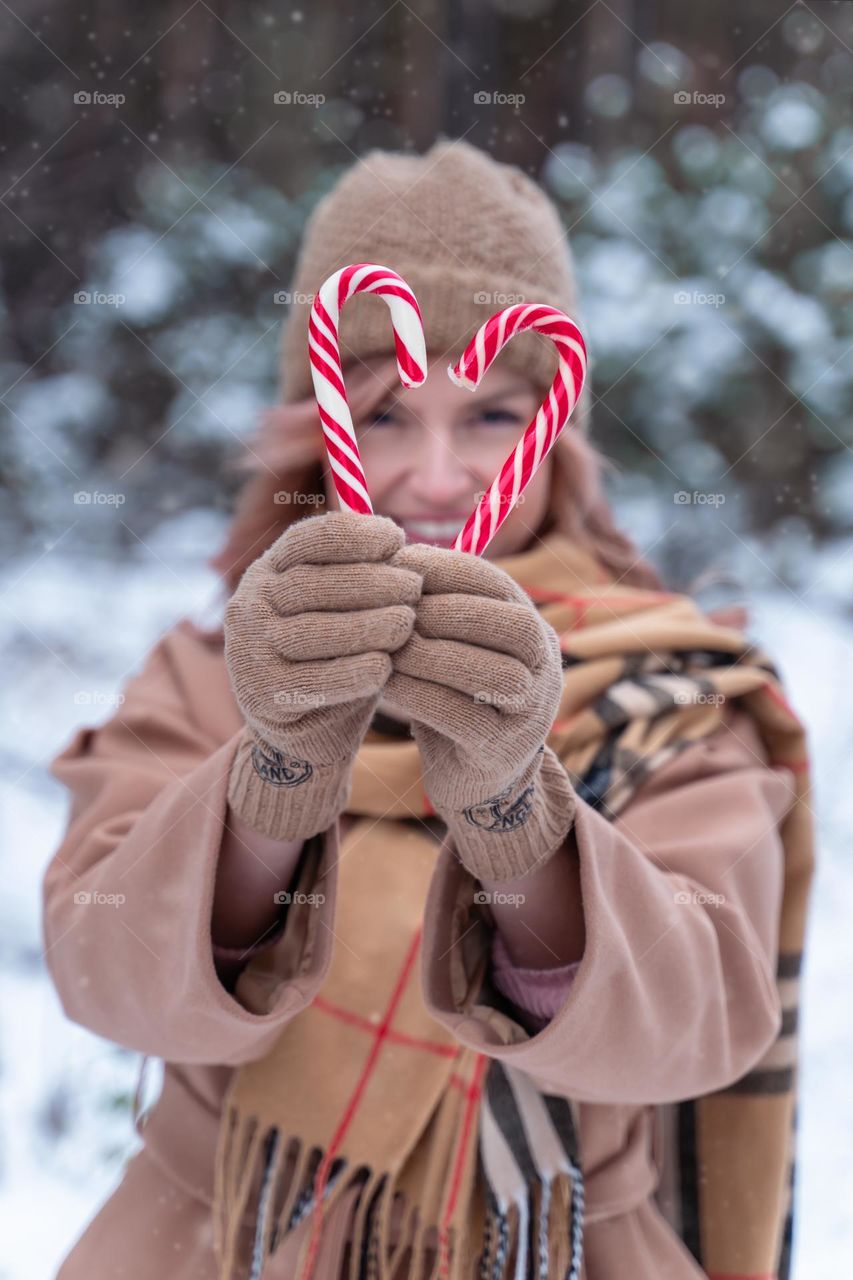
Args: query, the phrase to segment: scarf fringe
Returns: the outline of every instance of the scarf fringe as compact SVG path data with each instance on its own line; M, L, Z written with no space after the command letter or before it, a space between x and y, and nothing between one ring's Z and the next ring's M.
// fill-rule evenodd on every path
M363 1181L352 1223L348 1280L395 1280L402 1259L407 1258L410 1280L470 1280L475 1261L470 1255L470 1233L456 1225L441 1232L437 1223L426 1221L417 1204L407 1203L392 1174L350 1165L342 1158L333 1163L320 1206L315 1200L315 1182L323 1153L294 1139L284 1140L276 1127L265 1130L255 1116L244 1117L231 1106L217 1155L215 1174L217 1194L222 1193L223 1214L214 1220L214 1244L220 1263L219 1280L235 1280L240 1230L244 1222L252 1187L259 1182L254 1236L248 1280L261 1280L265 1263L281 1238L310 1215L317 1215L299 1260L298 1280L311 1280L319 1243L320 1223L341 1195ZM493 1196L488 1197L484 1234L476 1267L479 1280L580 1280L584 1201L583 1179L578 1168L535 1184L528 1198L502 1209ZM399 1241L391 1248L391 1219L396 1200L402 1216ZM284 1176L290 1156L294 1161L292 1171Z
M568 1275L572 1252L569 1232L564 1229L572 1213L572 1203L573 1179L562 1175L555 1178L550 1185L547 1271L548 1276L566 1277Z
M319 1153L316 1148L307 1147L297 1139L284 1140L276 1127L263 1128L257 1116L244 1114L232 1103L226 1108L216 1154L214 1176L214 1203L221 1206L221 1213L213 1218L214 1248L220 1267L218 1280L236 1280L241 1228L244 1224L252 1188L260 1181L249 1280L259 1280L266 1260L274 1251L281 1235L292 1229L303 1219L313 1203L313 1168L318 1162ZM336 1166L327 1187L327 1195L337 1191L342 1168ZM287 1161L291 1154L295 1161L292 1171L286 1176Z
M364 1276L377 1277L381 1274L379 1270L380 1259L386 1257L386 1251L382 1250L382 1242L378 1237L376 1220L380 1199L388 1199L389 1181L386 1175L372 1171L360 1194L352 1220L349 1280L359 1280ZM306 1273L300 1280L310 1280Z
M236 1105L230 1103L225 1110L215 1162L215 1203L222 1205L213 1222L214 1246L219 1265L218 1280L243 1280L237 1266L246 1264L241 1252L241 1231L249 1217L249 1204L253 1188L257 1187L254 1229L247 1280L261 1280L266 1262L282 1238L310 1215L313 1219L296 1271L300 1280L312 1280L319 1245L321 1223L337 1200L361 1181L362 1185L352 1222L348 1280L393 1280L403 1257L409 1255L410 1276L436 1280L469 1280L460 1258L462 1239L456 1230L448 1236L449 1264L442 1270L438 1224L424 1221L418 1205L407 1201L390 1172L368 1170L364 1165L350 1166L343 1157L334 1162L319 1206L315 1198L316 1176L324 1155L317 1147L308 1147L297 1138L285 1139L276 1127L264 1127L256 1115L244 1115ZM396 1201L402 1216L399 1241L391 1248L391 1220ZM425 1238L430 1228L435 1240Z
M220 1280L232 1280L239 1244L239 1232L252 1186L252 1175L256 1167L261 1146L262 1128L254 1116L243 1120L233 1108L227 1107L223 1120L216 1156L214 1175L215 1201L223 1205L221 1219L214 1218L213 1227L214 1247L220 1260Z
M403 1216L398 1244L393 1249L388 1261L388 1273L395 1280L400 1267L401 1259L408 1257L407 1269L401 1273L409 1280L421 1280L423 1256L415 1251L419 1236L420 1213L417 1204L407 1203L403 1197L401 1201L401 1209ZM417 1272L415 1268L416 1257L418 1262Z
M529 1201L515 1202L502 1209L493 1196L489 1196L483 1243L477 1274L479 1280L580 1280L582 1257L583 1207L583 1181L570 1173L559 1173L551 1179L542 1181L533 1188Z

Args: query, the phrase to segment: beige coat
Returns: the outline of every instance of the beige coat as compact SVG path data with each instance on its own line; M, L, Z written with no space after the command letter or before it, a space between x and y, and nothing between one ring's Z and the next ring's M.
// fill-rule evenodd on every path
M450 903L463 871L447 841L440 849L425 919L422 979L428 1011L466 1044L525 1068L537 1082L580 1102L580 1140L587 1183L584 1280L690 1280L704 1275L677 1236L677 1207L670 1196L672 1103L731 1084L759 1060L781 1030L781 1011L774 979L784 857L777 827L793 800L788 771L770 765L749 715L733 708L724 726L656 771L612 824L581 800L576 823L587 941L577 976L560 1011L543 1030L511 1046L496 1043L489 1023L457 1013L450 992L448 955L452 948ZM119 713L102 728L81 730L53 766L74 797L68 830L44 877L44 933L47 963L68 1017L120 1045L166 1060L163 1093L138 1126L145 1145L129 1162L122 1182L84 1229L55 1280L216 1280L210 1213L215 1148L222 1097L235 1065L261 1056L321 988L333 947L339 824L324 834L321 920L296 976L243 1002L228 989L213 953L210 924L229 768L242 722L227 680L221 644L183 622L156 646L141 673L128 683ZM336 1278L348 1221L346 1203L326 1223L317 1280ZM270 1260L263 1280L291 1278L301 1226ZM124 894L122 909L75 902L76 893Z

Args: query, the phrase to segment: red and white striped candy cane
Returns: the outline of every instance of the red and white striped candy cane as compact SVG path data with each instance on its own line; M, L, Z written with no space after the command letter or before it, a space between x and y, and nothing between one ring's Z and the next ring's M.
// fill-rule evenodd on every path
M509 307L488 319L470 342L459 362L447 372L457 385L474 390L505 344L524 329L537 332L555 342L559 366L549 393L487 491L482 496L454 542L454 549L481 555L523 493L568 420L581 393L587 370L587 349L577 325L561 311L548 305L526 303ZM343 303L357 292L374 292L385 299L391 312L399 377L406 388L421 385L426 379L426 354L421 314L412 290L394 270L375 264L356 264L340 269L324 282L314 300L309 321L309 355L313 381L334 482L342 508L369 514L373 512L347 399L339 345L338 324Z
M495 479L479 501L454 542L454 549L481 555L524 491L569 419L582 390L587 370L587 353L584 339L576 324L561 311L548 305L526 303L509 307L491 317L477 332L457 364L448 368L448 374L457 385L474 390L505 344L523 330L533 330L551 339L555 344L559 360L558 369L548 395L527 427L515 448L508 456Z
M427 370L425 343L420 309L412 290L396 272L381 265L362 263L348 266L334 273L324 282L314 300L309 319L309 356L313 381L327 450L337 493L343 509L369 514L373 512L358 448L344 382L339 341L339 323L342 307L349 298L360 292L375 293L384 299L391 312L399 377L404 387L416 387L425 381Z

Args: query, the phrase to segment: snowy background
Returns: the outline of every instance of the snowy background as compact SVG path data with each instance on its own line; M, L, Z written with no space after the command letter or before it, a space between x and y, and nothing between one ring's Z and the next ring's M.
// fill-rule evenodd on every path
M64 824L65 800L44 766L77 727L104 719L154 639L178 617L212 607L218 588L204 562L220 543L234 489L226 465L276 392L276 364L286 289L301 229L315 202L357 155L374 145L424 148L440 132L465 137L534 173L561 207L578 263L585 328L593 356L593 436L620 466L609 485L620 521L676 590L695 586L701 602L746 601L754 635L778 662L812 744L819 845L804 996L796 1280L853 1275L853 1099L849 1085L853 1046L844 976L853 963L853 792L849 762L853 748L853 5L694 4L686 30L679 3L587 5L500 0L469 19L454 6L365 6L358 19L317 13L247 14L195 4L177 22L152 12L91 29L71 5L64 16L26 7L3 37L17 67L6 91L14 128L0 158L6 255L0 300L2 559L0 570L0 812L2 1039L0 1057L0 1280L47 1280L136 1147L129 1111L140 1059L65 1022L40 957L40 880ZM272 90L322 91L324 104L278 109ZM525 94L518 108L473 104L482 89ZM124 92L125 104L73 103L75 93Z

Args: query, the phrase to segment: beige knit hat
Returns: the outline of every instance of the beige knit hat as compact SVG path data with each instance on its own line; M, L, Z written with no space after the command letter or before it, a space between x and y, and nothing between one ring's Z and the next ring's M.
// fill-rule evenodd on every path
M501 163L462 140L441 140L422 155L373 150L351 167L317 206L305 230L292 285L292 300L283 336L281 366L282 400L293 403L313 394L308 357L308 321L313 294L333 271L354 262L375 262L397 271L413 289L422 311L429 360L446 364L460 355L477 328L495 311L520 301L544 302L561 308L580 324L572 256L558 211L540 187L517 167ZM340 319L340 340L344 362L393 353L392 327L385 303L361 293L348 300ZM520 369L545 391L554 376L557 359L551 342L527 332L512 340L498 358L498 365ZM576 428L585 428L584 396L574 414Z

